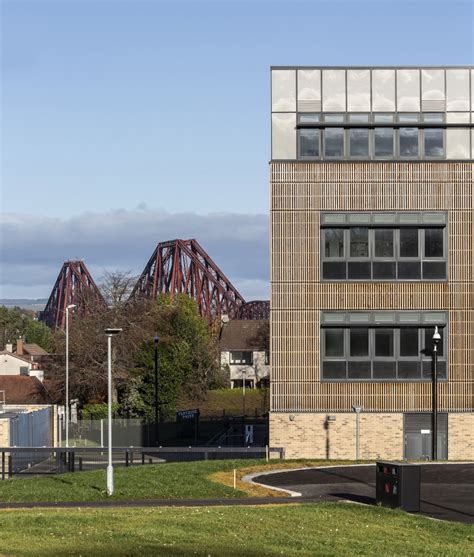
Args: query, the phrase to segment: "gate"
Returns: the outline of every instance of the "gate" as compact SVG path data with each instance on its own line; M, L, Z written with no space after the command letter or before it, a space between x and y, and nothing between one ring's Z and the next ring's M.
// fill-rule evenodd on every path
M404 414L404 458L408 460L432 460L432 415L429 413L419 413L415 414ZM437 424L438 430L437 442L438 454L438 459L445 460L448 458L447 434L448 414L438 414L438 420Z

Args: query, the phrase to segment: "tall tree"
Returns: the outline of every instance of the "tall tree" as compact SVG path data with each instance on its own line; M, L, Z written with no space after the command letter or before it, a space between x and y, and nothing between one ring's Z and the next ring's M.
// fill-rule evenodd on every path
M195 399L202 397L211 383L215 382L217 375L221 372L218 360L217 335L205 318L200 315L196 303L185 295L160 295L156 301L155 332L158 336L158 386L160 411L161 417L169 415L175 410L176 402L181 392ZM151 419L154 413L154 345L151 334L150 339L141 345L136 358L137 367L134 380L124 393L125 402L131 408L130 399L136 400L135 409Z
M9 342L15 344L17 339L21 337L28 343L36 343L48 352L52 352L54 348L53 337L50 329L44 324L39 322L34 319L34 312L17 307L11 308L0 306L0 338L1 350L5 349L5 345Z

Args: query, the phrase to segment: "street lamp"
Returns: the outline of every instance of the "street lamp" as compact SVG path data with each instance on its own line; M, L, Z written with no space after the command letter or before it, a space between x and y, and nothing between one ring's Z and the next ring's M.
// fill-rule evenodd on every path
M107 478L107 495L110 496L113 494L113 476L112 453L112 337L118 335L123 330L120 328L106 328L105 332L108 342L108 455Z
M158 344L159 338L157 334L155 334L154 339L154 366L155 380L154 387L155 393L154 391L155 405L155 445L158 446L159 444L159 432L158 427L159 418L158 395Z
M441 336L438 330L438 326L435 326L433 337L432 336L434 345L433 350L433 363L432 386L432 460L437 460L437 389L438 375L437 371L438 357L438 345L441 339Z
M66 397L65 406L65 412L66 428L65 432L66 440L66 447L69 447L69 310L74 308L77 306L75 304L71 304L66 307L65 311L66 317L66 345L65 350L66 354L66 372L65 399Z
M359 460L360 456L360 413L363 411L363 407L359 405L353 405L352 408L353 410L356 414L356 460Z

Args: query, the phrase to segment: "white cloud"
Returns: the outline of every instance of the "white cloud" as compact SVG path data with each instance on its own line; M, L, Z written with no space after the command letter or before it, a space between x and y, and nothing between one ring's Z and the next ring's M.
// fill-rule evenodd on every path
M53 218L11 213L5 214L0 218L0 237L2 242L0 288L0 297L48 297L63 261L67 259L83 259L97 283L105 270L123 269L138 274L142 271L158 242L179 238L184 239L195 238L237 288L246 299L267 299L269 295L268 272L268 216L222 213L203 215L192 213L171 214L164 211L149 210L143 205L134 210L118 210L105 213L87 213L64 220Z

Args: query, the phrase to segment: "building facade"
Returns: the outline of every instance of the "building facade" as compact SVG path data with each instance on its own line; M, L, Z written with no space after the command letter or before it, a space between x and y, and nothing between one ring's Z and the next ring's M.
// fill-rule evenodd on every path
M431 458L431 423L434 326L438 326L441 334L438 370L438 458L474 459L474 118L474 69L470 67L392 67L364 68L272 67L271 252L272 311L271 316L271 388L270 445L285 448L286 457L349 458Z

